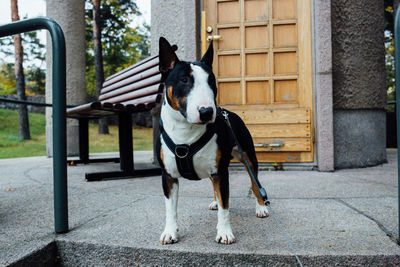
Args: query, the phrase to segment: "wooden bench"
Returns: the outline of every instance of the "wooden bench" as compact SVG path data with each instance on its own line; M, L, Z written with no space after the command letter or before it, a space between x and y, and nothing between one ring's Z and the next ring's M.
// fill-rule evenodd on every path
M75 161L69 161L69 164L101 162L112 161L120 163L120 171L97 173L86 173L86 180L91 181L114 178L127 178L148 176L161 174L161 169L157 168L138 170L134 168L132 135L132 121L131 114L134 112L147 111L154 107L161 97L163 86L159 69L159 59L157 55L143 60L107 78L104 83L97 101L85 104L72 108L67 109L67 117L79 120L79 160ZM119 126L119 149L120 157L109 159L89 159L88 121L92 119L97 119L118 114Z

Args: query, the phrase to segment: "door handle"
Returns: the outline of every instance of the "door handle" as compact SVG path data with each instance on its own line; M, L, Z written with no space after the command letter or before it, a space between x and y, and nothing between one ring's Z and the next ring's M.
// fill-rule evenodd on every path
M222 36L220 35L211 35L207 37L207 39L208 41L213 40L218 40L222 38Z
M282 147L284 146L284 142L276 142L274 143L262 143L254 144L254 147L267 148L277 148Z

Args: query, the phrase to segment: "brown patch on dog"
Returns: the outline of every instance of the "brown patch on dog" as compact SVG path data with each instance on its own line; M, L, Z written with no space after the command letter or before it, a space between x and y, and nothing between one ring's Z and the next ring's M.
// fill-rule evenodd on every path
M213 177L210 177L210 181L211 181L213 187L213 191L214 201L217 201L216 185L213 181Z
M161 147L160 152L160 158L164 165L165 167L164 157L163 153L163 149Z
M171 86L170 85L167 89L167 95L171 103L171 107L175 110L179 111L179 102L177 98L173 96L172 91L173 91L173 87Z
M216 194L220 205L222 209L229 209L229 201L225 199L222 199L222 197L220 189L220 180L218 176L219 175L212 175L211 179L213 186L214 190L214 194L215 194ZM215 199L215 195L214 195L214 199Z
M239 152L240 157L238 158L237 159L245 166L250 178L252 185L252 190L257 199L258 204L262 206L265 206L265 204L261 197L260 197L257 185L256 185L251 177L249 169L246 167L245 162L243 158ZM247 154L247 152L244 152L244 154L250 166L253 170L256 176L258 176L258 174L257 170L254 169L254 165L253 164L250 160Z
M171 177L170 174L166 173L165 180L167 185L168 191L168 198L170 198L172 188L174 183L178 184L179 183L178 179L174 178ZM164 165L165 166L163 151L162 147L160 150L160 158Z
M166 176L166 180L168 188L168 199L169 199L171 195L171 191L174 184L178 184L179 183L178 179L174 178L172 178L168 173Z
M217 169L219 168L219 164L221 157L221 152L217 147L216 152L216 158L215 162L216 160L216 165L215 165Z
M259 194L258 188L256 184L252 181L254 180L251 180L252 184L252 188L253 192L255 195L257 199L257 201L260 206L264 206L266 205L262 199L261 198Z

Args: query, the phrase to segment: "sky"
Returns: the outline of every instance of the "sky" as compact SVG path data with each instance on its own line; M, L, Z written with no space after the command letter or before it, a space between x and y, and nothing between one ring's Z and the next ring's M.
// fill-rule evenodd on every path
M32 18L38 16L46 16L46 4L45 0L18 0L19 14L21 19L27 16L27 18ZM139 19L134 21L134 25L131 26L136 26L144 22L150 25L150 6L151 0L135 0L142 15ZM0 0L0 25L5 24L11 22L11 0ZM40 37L45 44L45 32L41 30Z

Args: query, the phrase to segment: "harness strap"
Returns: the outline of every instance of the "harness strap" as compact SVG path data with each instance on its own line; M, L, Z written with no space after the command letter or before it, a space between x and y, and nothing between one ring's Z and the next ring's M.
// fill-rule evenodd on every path
M192 180L200 180L200 179L195 171L193 163L193 156L211 140L215 133L215 127L214 123L208 125L205 133L194 143L190 145L184 144L175 144L164 129L162 120L160 118L159 126L160 132L167 147L174 153L177 166L179 173L185 178Z

